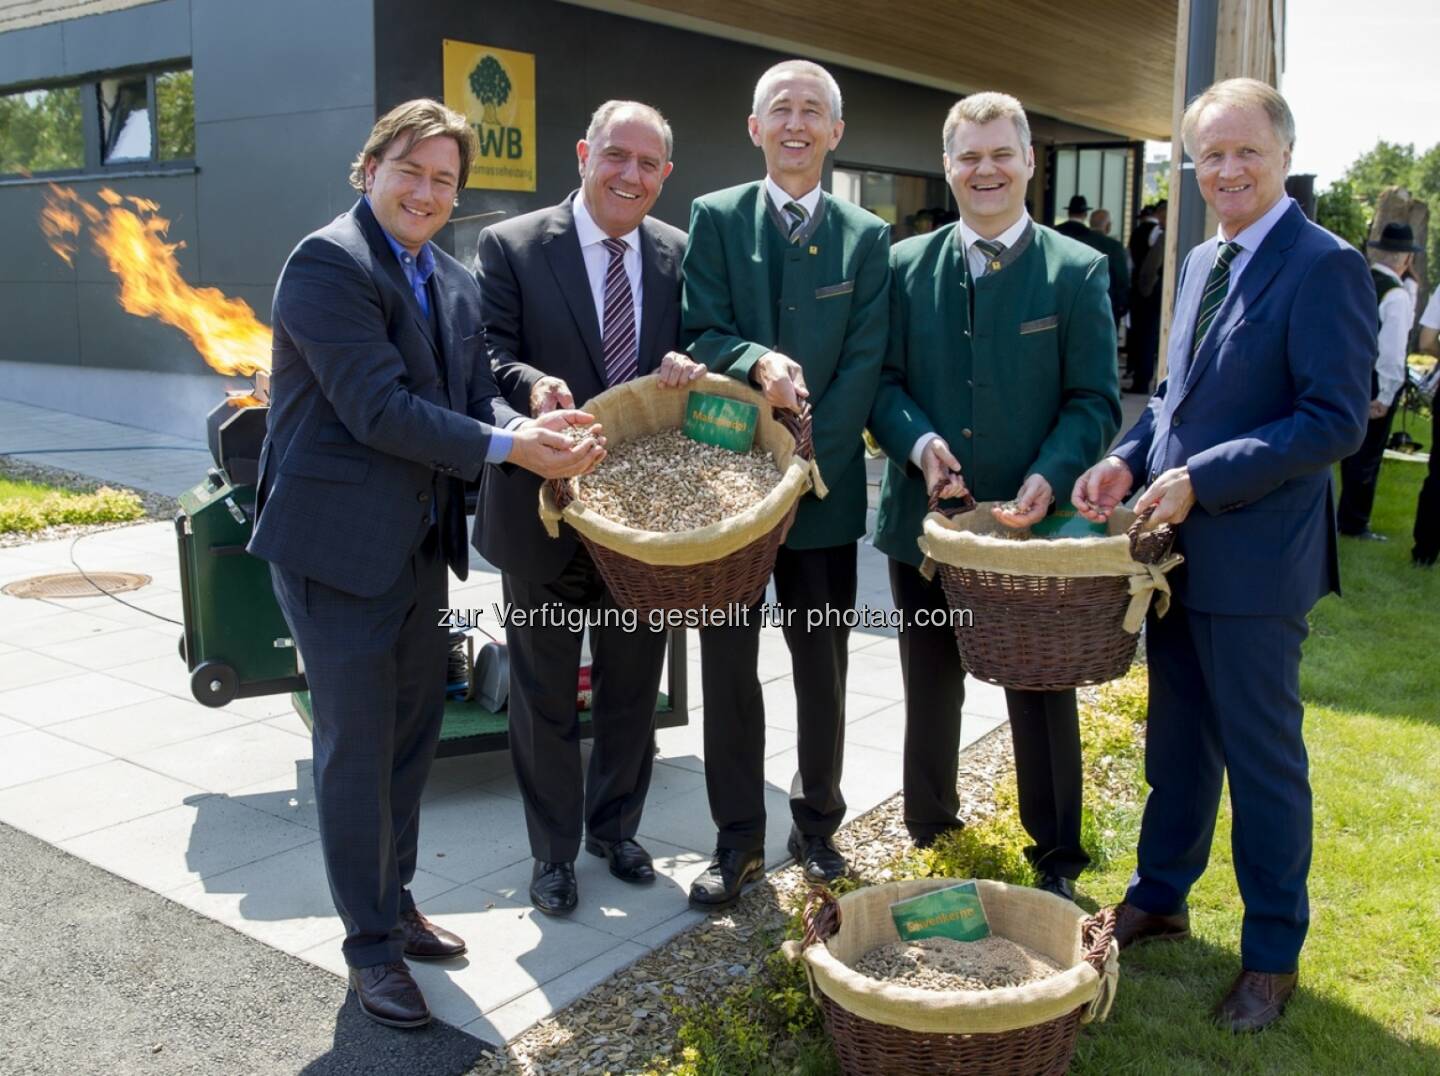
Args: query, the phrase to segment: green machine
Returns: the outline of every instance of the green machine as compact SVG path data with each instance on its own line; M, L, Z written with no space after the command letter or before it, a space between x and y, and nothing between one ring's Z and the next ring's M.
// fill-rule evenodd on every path
M210 448L217 464L200 484L180 495L176 523L184 628L178 649L190 672L193 697L207 706L222 707L238 698L289 693L299 715L309 726L313 716L301 660L273 592L268 564L245 551L253 529L258 459L268 407L223 403L209 417ZM489 710L471 698L448 700L437 755L444 756L508 749L507 713ZM657 701L657 728L687 724L687 684L684 628L670 632L667 654L668 680ZM592 734L589 708L580 711L582 737Z

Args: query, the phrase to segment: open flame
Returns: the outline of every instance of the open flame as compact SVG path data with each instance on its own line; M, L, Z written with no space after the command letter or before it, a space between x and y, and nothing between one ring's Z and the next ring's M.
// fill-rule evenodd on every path
M97 193L105 208L92 204L70 189L51 184L40 217L40 226L52 250L72 267L82 229L87 226L95 243L120 281L119 303L129 314L157 318L183 331L210 366L225 376L247 376L270 369L271 330L260 322L248 304L215 288L192 288L181 276L175 253L183 244L166 240L170 220L160 216L158 203L103 188Z

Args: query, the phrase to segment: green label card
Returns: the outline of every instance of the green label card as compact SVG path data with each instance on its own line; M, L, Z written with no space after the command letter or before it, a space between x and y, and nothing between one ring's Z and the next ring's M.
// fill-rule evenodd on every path
M987 918L975 884L972 880L891 904L891 912L900 940L908 941L926 937L945 937L961 941L975 941L990 934Z
M740 453L748 452L753 444L758 425L759 407L754 404L727 397L691 391L688 396L683 434L694 441L715 445Z
M1063 508L1055 511L1031 527L1030 531L1033 536L1051 538L1087 538L1107 536L1107 524L1091 522L1080 515L1072 508Z

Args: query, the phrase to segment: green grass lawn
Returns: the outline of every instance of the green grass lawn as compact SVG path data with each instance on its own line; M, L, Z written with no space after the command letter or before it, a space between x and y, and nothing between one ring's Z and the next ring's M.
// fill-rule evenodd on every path
M41 500L50 493L55 492L54 488L31 482L0 478L0 503L13 502L35 502Z
M0 533L33 532L58 524L84 524L127 521L140 518L144 511L140 498L132 492L103 486L90 493L80 493L32 482L0 477Z
M1238 969L1240 902L1231 865L1228 806L1222 810L1209 868L1191 896L1193 941L1139 947L1123 954L1121 991L1110 1021L1083 1034L1073 1071L1081 1073L1440 1073L1440 700L1440 572L1414 570L1409 561L1409 535L1424 465L1386 460L1371 526L1393 538L1386 544L1341 541L1344 598L1328 597L1315 609L1301 669L1315 806L1315 852L1310 881L1312 926L1301 960L1301 989L1281 1022L1259 1035L1238 1037L1212 1029L1206 1015ZM1132 830L1126 852L1083 880L1085 892L1106 904L1121 897L1134 863Z

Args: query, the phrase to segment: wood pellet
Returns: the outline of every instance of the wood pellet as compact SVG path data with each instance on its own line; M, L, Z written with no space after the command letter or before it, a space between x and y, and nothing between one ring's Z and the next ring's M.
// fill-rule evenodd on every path
M705 527L753 508L773 490L783 477L768 451L756 444L746 455L691 440L675 428L608 446L608 454L596 469L578 479L577 499L589 510L620 524L640 530L669 533Z
M856 962L854 970L871 978L907 986L939 991L992 989L1019 986L1049 978L1064 970L1057 962L1017 942L993 934L973 942L936 937L887 944L872 949Z

